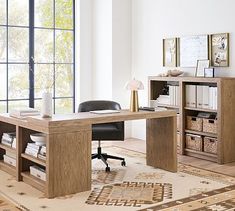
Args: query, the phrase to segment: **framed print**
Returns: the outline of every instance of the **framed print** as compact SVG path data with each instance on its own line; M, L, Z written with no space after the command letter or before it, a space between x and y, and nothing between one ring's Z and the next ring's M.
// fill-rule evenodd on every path
M175 38L170 38L166 39L163 39L163 66L168 67L176 67L177 65L177 39Z
M204 68L204 76L207 77L214 77L214 68Z
M229 65L229 33L222 33L218 34L212 34L211 37L211 66L222 67L228 67Z
M180 38L179 41L179 50L180 54L179 59L179 66L182 67L196 67L197 65L197 60L202 60L209 59L209 36L207 35L195 35L191 36L185 36Z
M210 61L208 60L198 60L197 63L196 72L195 76L200 77L204 77L204 70L205 68L209 68L209 65Z

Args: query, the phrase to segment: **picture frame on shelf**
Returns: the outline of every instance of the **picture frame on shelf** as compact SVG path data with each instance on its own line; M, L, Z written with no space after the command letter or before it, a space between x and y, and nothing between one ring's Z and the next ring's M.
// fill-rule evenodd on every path
M212 67L210 68L204 68L204 77L212 77L213 79L214 75L214 68Z
M163 66L166 67L176 67L177 65L177 38L165 38L167 39L163 39Z
M214 34L210 35L211 45L211 66L216 67L228 67L229 65L229 33L217 33L219 34Z
M206 76L204 74L204 70L205 68L209 68L210 62L210 60L206 59L204 60L197 60L197 64L195 76L198 77L202 77Z

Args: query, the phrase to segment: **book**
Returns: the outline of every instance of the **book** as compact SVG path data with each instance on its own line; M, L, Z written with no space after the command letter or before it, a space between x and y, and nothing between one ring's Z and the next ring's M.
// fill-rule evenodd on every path
M196 85L186 85L186 106L191 107L196 107L197 105L197 101L196 97L197 95L196 91L197 93Z
M40 113L37 109L31 108L21 108L19 109L14 109L10 111L10 115L11 117L20 118L24 118L28 116L31 116L40 115Z
M202 86L202 91L203 95L202 100L203 98L202 103L202 108L204 108L208 109L209 107L209 86Z

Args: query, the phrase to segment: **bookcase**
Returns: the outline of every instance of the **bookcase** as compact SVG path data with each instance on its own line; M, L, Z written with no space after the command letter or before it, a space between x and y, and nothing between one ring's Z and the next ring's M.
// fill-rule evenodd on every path
M235 103L235 78L226 77L214 78L192 77L161 77L149 76L149 106L156 106L156 104L161 107L177 110L179 118L178 121L178 150L179 154L195 157L223 164L235 161L235 111L234 107ZM189 106L186 104L187 86L190 85L216 87L217 89L217 99L216 103L217 109L208 107L207 108ZM191 130L187 129L187 116L196 116L200 113L208 112L217 116L217 129L216 133L210 133L201 131ZM186 147L186 134L190 134L201 137L202 139L209 138L217 140L217 153L208 153L203 150L193 150ZM156 100L166 88L166 86L178 86L179 93L178 94L179 101L178 105L162 104L157 103Z

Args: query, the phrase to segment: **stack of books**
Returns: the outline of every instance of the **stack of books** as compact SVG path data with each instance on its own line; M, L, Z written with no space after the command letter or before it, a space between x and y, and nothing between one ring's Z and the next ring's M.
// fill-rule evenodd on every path
M39 152L38 157L39 159L46 160L46 146L42 146Z
M8 133L3 133L1 141L1 143L7 146L11 147L16 148L16 132L12 132Z
M38 156L41 146L39 146L34 143L28 143L26 149L25 150L25 154L32 155L30 156L38 157Z
M159 105L157 104L170 105L170 96L168 95L158 95L160 96L156 99L156 104Z
M33 116L40 115L40 113L37 109L31 108L22 108L24 109L20 108L22 109L14 109L10 111L10 116L12 117L21 118L25 118L29 116Z
M3 161L8 164L16 167L16 154L8 152L8 151L5 152L7 153L3 155Z

